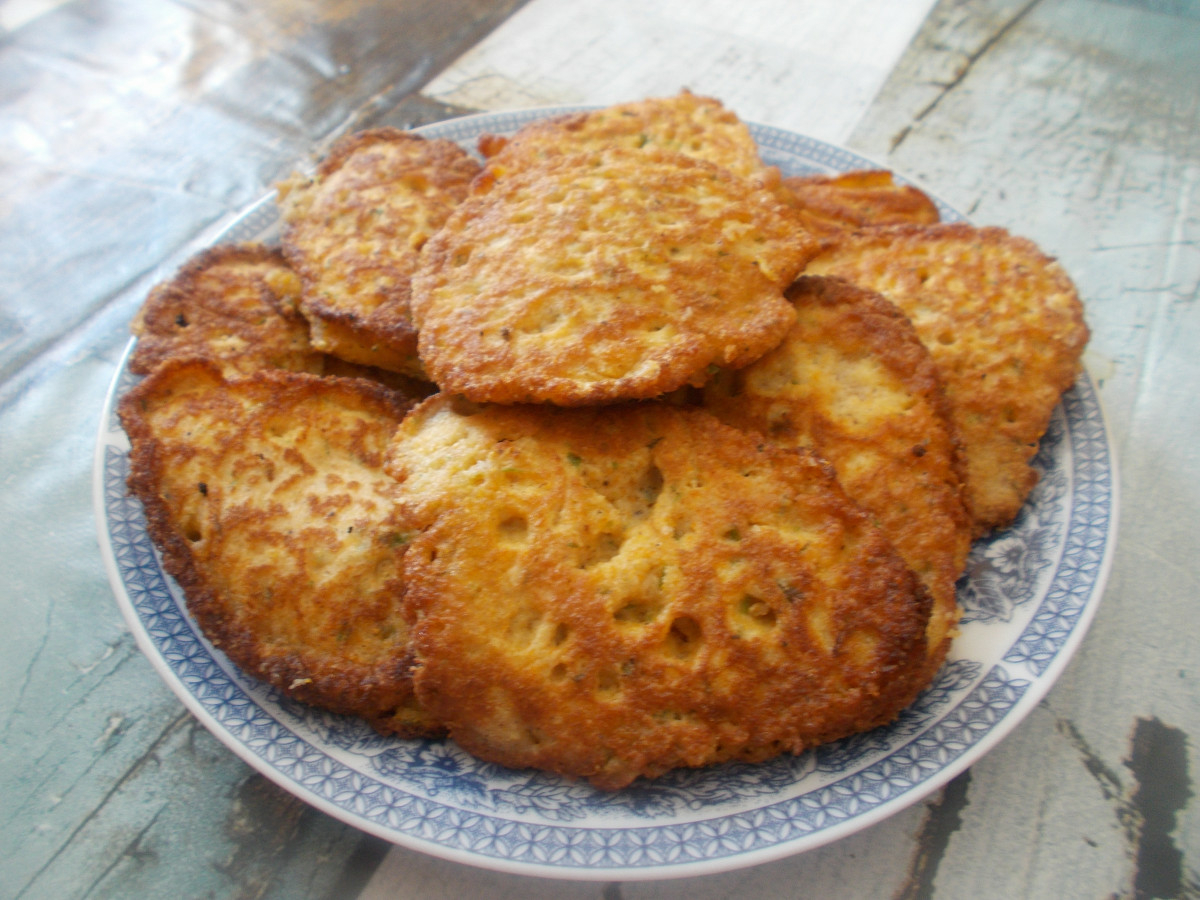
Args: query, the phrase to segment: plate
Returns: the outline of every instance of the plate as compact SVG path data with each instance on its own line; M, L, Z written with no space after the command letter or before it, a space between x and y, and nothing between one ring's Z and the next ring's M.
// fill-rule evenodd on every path
M102 550L119 604L144 653L186 706L221 740L257 770L314 806L379 837L432 855L497 870L552 877L617 881L705 874L747 866L809 850L869 826L920 800L975 762L1018 724L1047 692L1082 639L1099 602L1114 547L1118 504L1115 459L1094 385L1086 372L1061 400L1034 463L1042 477L1012 528L975 544L959 588L963 632L933 684L892 725L773 762L680 770L612 794L544 773L509 770L474 759L449 742L385 739L360 721L313 710L244 675L202 637L149 539L141 506L126 490L130 448L114 413L117 400L136 380L122 363L108 395L97 445L94 489ZM879 165L843 149L780 129L751 125L765 160L789 174L845 171ZM558 108L468 117L420 129L425 136L450 138L471 149L481 132L507 133L534 119L568 110ZM272 240L278 231L274 200L267 196L230 227L221 240ZM938 200L944 220L964 218Z

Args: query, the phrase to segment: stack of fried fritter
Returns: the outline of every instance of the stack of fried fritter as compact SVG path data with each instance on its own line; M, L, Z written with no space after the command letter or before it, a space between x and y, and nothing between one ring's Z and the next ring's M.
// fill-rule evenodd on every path
M538 122L509 137L481 137L482 167L456 146L384 129L346 137L315 172L283 183L284 251L237 246L209 251L151 294L134 328L140 339L130 368L149 375L119 405L134 450L130 487L146 504L151 531L201 627L238 665L292 697L365 718L381 731L407 736L447 734L487 761L552 770L611 790L676 767L791 753L891 721L931 680L950 649L958 617L954 588L973 536L1010 523L1034 483L1029 461L1060 394L1074 381L1087 331L1069 279L1031 244L999 230L937 224L937 206L884 171L784 178L761 161L747 127L717 101L686 92Z
M788 292L798 312L796 325L775 350L741 371L723 372L706 386L704 407L727 422L748 431L765 434L780 445L811 448L831 462L845 491L867 511L929 590L934 602L927 633L930 676L946 655L957 619L955 584L965 565L971 533L962 497L962 465L960 447L934 363L909 321L893 306L874 293L838 280L804 276Z
M314 346L348 361L424 377L417 355L417 336L409 311L410 282L421 248L465 197L479 165L451 141L429 141L388 127L352 135L338 142L312 178L296 175L279 185L281 209L286 228L282 251L304 281L300 306L311 325Z

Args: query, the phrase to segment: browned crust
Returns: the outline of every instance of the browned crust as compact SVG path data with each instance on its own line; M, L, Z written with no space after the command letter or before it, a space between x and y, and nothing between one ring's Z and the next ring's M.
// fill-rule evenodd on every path
M286 695L337 713L360 715L380 729L403 736L423 736L441 731L414 702L405 622L399 606L403 545L374 547L371 577L358 578L352 571L347 585L335 570L326 587L314 585L317 568L296 570L286 561L316 560L324 547L336 545L337 514L354 500L316 486L337 473L334 467L300 456L285 438L265 437L259 426L301 421L302 427L318 428L328 441L330 459L352 461L345 471L365 471L382 466L382 450L410 404L377 383L265 370L243 380L227 381L213 364L203 360L170 360L120 399L118 413L131 442L129 488L146 508L147 530L162 555L163 567L181 587L190 611L206 636L248 675L266 681ZM270 500L271 491L299 491L302 501L326 510L322 516L300 524L296 532L280 533L278 520L289 513ZM376 536L403 526L391 521L390 502L368 521L361 518L351 521ZM227 476L261 482L261 494L238 492ZM372 502L377 508L393 490L389 486ZM306 486L325 497L303 499ZM319 626L340 622L340 634ZM344 491L364 489L342 481Z
M139 340L129 360L130 371L145 375L169 359L184 357L211 359L229 373L248 373L259 368L278 368L299 371L320 372L323 356L309 345L307 323L296 308L299 284L279 250L258 244L228 244L204 250L186 262L173 277L152 289L130 327Z
M1062 393L1076 382L1089 333L1076 289L1062 268L1030 241L995 227L977 228L962 222L926 226L905 225L859 231L833 240L806 270L812 274L835 275L882 294L907 314L937 364L968 459L967 500L977 536L1010 524L1038 479L1030 463Z
M481 759L584 777L606 790L674 768L732 759L758 761L884 724L911 701L946 655L956 618L953 590L970 538L1011 522L1037 479L1029 463L1060 394L1074 382L1088 334L1078 296L1064 272L1032 243L996 228L938 224L933 200L881 170L783 179L762 163L743 123L716 100L683 94L532 123L512 138L482 136L483 171L455 145L385 128L347 136L322 160L313 179L295 176L279 186L287 232L282 251L255 245L213 247L153 290L132 326L139 338L129 369L152 375L120 401L118 412L132 442L129 490L145 504L149 532L205 634L245 672L306 703L365 719L385 735L452 736ZM761 206L781 206L799 250L772 279L781 289L816 251L815 234L825 251L789 291L791 303L846 311L814 340L872 358L950 426L910 440L912 467L947 489L936 512L896 517L895 497L843 472L838 442L855 443L826 410L752 409L744 385L781 350L738 333L700 368L600 389L563 386L560 372L515 382L510 374L534 354L505 355L461 330L435 371L446 387L483 401L618 404L601 409L474 405L442 393L421 405L400 429L390 466L401 482L377 490L389 509L374 525L404 537L364 576L315 606L358 623L346 633L355 650L329 645L335 629L287 630L301 605L273 614L239 587L267 583L304 595L292 575L261 580L274 555L336 547L336 535L319 530L345 499L316 488L304 498L316 515L308 539L275 539L271 516L250 504L235 511L201 476L205 465L276 466L300 483L325 471L289 446L267 461L245 423L270 408L277 421L307 422L305 404L320 397L374 421L371 446L326 427L332 448L381 473L380 435L397 427L415 399L435 390L418 358L411 281L420 249L470 193L481 210L523 178L537 181L582 157L580 143L596 139L637 148L651 167L675 150L699 158L678 165L693 175L723 166ZM385 238L396 254L372 250L330 261L317 244L338 215L354 219L349 244L376 229L369 192L403 181L434 197L427 219L389 218ZM455 475L465 444L427 452L425 427L448 410L495 430L482 465ZM698 410L622 402L704 382L723 366L705 401L729 423L769 434L784 450L723 427ZM188 531L205 515L228 537L234 562L204 553ZM357 288L376 280L376 294L357 307L325 292L330 273ZM412 150L399 169L356 164L385 146ZM619 341L629 324L616 314L584 342ZM323 187L340 178L342 196L314 216ZM831 619L819 628L798 610L824 604ZM553 231L533 236L558 259ZM879 469L873 481L900 484L898 471ZM328 378L258 371L265 367L325 374ZM453 255L443 247L426 255L443 267ZM500 388L470 369L501 371ZM525 286L499 279L487 287L500 292ZM714 485L719 497L700 504L693 498ZM526 456L530 439L551 456ZM172 430L189 416L200 428ZM745 308L727 316L740 328ZM965 478L970 517L960 503Z
M957 624L956 582L963 570L971 541L971 523L964 504L965 461L935 364L905 315L881 296L835 278L801 277L787 294L798 310L797 321L780 346L741 371L723 373L704 390L705 407L733 426L765 434L782 446L810 448L828 460L849 496L864 507L929 589L935 603L927 632L930 677L946 656Z
M314 180L297 175L279 185L285 223L283 251L303 281L302 313L310 319L314 346L348 361L423 377L417 354L417 336L410 317L411 276L421 246L465 196L480 166L451 140L430 140L392 128L379 128L348 135L337 142L319 166Z
M892 173L886 170L857 170L835 175L790 176L782 179L782 194L798 211L806 228L815 235L822 238L863 227L908 224L935 224L941 219L935 203L928 195L914 186L897 184Z
M928 595L863 512L843 495L826 464L806 452L783 450L723 425L704 412L651 403L594 409L486 406L467 408L441 394L418 406L397 434L387 467L402 481L401 497L423 529L406 556L418 696L464 748L486 760L514 767L531 766L587 779L602 789L619 789L637 776L732 759L759 761L889 722L923 686Z
M360 378L375 382L399 394L404 398L416 402L422 400L437 392L437 386L426 380L390 370L353 363L331 355L326 355L321 374L327 376L349 378Z
M545 402L569 407L648 398L706 379L709 365L743 366L776 344L794 317L781 293L817 248L773 194L707 162L671 152L618 149L562 157L500 179L491 190L466 200L425 247L413 283L412 315L420 328L420 354L430 376L444 390L491 403Z
M488 134L481 136L476 147L487 160L487 171L491 177L519 171L569 153L601 147L649 148L681 153L719 165L739 176L756 181L771 177L759 156L757 145L744 121L715 98L695 94L685 89L674 96L641 100L583 112L565 114L529 123L510 138Z

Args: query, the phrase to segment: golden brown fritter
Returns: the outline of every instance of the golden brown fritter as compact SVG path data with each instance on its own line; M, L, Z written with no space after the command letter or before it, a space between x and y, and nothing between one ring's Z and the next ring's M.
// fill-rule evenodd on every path
M979 228L957 223L926 226L901 226L861 231L837 240L808 266L807 273L838 276L884 295L908 315L937 364L967 457L967 502L977 535L1011 523L1038 478L1030 463L1061 394L1073 384L1081 369L1081 357L1088 335L1077 291L1065 271L1031 242L998 228Z
M320 373L324 357L310 346L307 323L296 307L300 289L299 280L278 250L255 244L221 245L202 252L185 264L173 278L153 288L131 326L138 340L129 362L130 371L145 375L170 358L196 358L213 360L228 374L248 373L263 367Z
M637 776L732 759L761 761L890 721L920 690L930 598L884 537L838 487L826 465L807 452L784 450L724 425L706 413L654 402L585 409L480 405L439 394L416 408L397 432L386 466L401 482L401 501L420 530L405 559L419 699L463 747L487 760L514 767L532 766L586 779L602 789L622 788Z
M175 277L152 290L131 326L138 339L128 367L136 374L146 374L167 361L178 359L206 359L216 363L227 377L246 375L261 369L279 369L372 380L419 400L437 389L423 379L343 360L312 348L307 322L297 309L301 282L279 250L256 244L221 245L200 253L183 266Z
M758 153L758 148L746 124L717 100L684 91L672 97L653 98L537 121L526 125L510 138L489 134L480 138L479 150L487 159L487 172L498 176L525 169L565 155L615 147L634 149L648 147L677 152L709 161L745 178L762 179L770 177Z
M311 321L313 346L349 361L419 376L423 375L415 352L417 340L409 312L410 280L420 249L468 192L470 183L479 170L478 164L450 140L428 140L396 129L382 128L349 135L338 142L312 178L296 175L278 186L285 228L283 247L289 261L301 275L303 284L301 310Z
M806 228L820 238L861 227L908 224L935 224L941 219L938 209L930 197L916 187L897 184L891 172L884 170L860 170L833 175L792 176L782 179L783 193L799 212Z
M414 700L409 669L408 628L401 613L402 561L410 535L396 518L394 481L381 469L388 442L410 404L392 392L364 381L267 370L239 380L226 380L210 362L185 360L165 364L121 399L118 412L132 443L130 489L145 505L149 533L163 554L164 567L180 584L191 612L208 638L242 669L294 698L338 712L364 716L381 730L410 736L436 732L436 727Z
M927 634L930 677L945 657L957 622L956 582L963 570L971 540L971 523L964 506L960 449L934 362L904 314L880 296L836 279L804 276L787 291L797 310L797 322L779 347L741 371L721 373L705 387L704 407L732 426L764 434L782 446L810 448L831 464L845 492L865 509L927 587L934 601Z
M782 292L817 248L775 196L709 163L666 151L614 149L566 157L500 179L492 189L463 203L425 247L413 283L412 314L420 329L420 356L431 378L444 390L482 401L583 405L651 397L706 378L709 365L743 366L779 342L795 316Z

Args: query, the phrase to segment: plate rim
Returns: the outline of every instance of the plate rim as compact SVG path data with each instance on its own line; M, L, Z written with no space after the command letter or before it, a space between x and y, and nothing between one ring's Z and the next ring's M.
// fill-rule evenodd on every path
M119 392L136 339L131 337L115 369L102 408L93 463L93 507L103 563L123 618L154 670L191 713L235 755L282 788L338 820L397 845L443 859L493 871L574 881L647 881L707 875L753 866L814 850L872 826L922 800L986 755L1018 726L1055 685L1083 641L1102 601L1113 562L1120 516L1120 481L1116 450L1102 400L1089 372L1084 367L1073 390L1082 387L1095 409L1107 459L1109 500L1100 561L1079 615L1058 650L999 723L947 764L912 788L863 812L813 833L742 852L704 860L691 859L645 866L581 867L484 855L390 828L331 801L268 762L211 713L161 655L139 614L117 562L106 495L108 451L128 443L115 418ZM510 123L514 127L527 121L596 107L590 106L560 106L473 114L411 129L427 137L438 137L485 123ZM749 122L752 133L783 141L800 141L876 167L887 168L854 151L786 129ZM218 234L228 235L272 206L273 191L243 209ZM721 812L688 820L697 823L753 813L753 809L738 812ZM966 221L965 216L928 191L940 209ZM592 831L596 828L557 821L551 827ZM1068 535L1058 543L1054 569L1058 571ZM619 830L661 829L663 824L621 826ZM1013 645L1008 645L991 668L1002 666ZM912 185L920 183L897 172L896 179ZM758 805L759 810L779 801L778 797ZM1035 611L1046 598L1040 593ZM907 739L889 753L908 745Z

